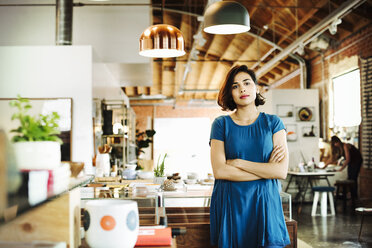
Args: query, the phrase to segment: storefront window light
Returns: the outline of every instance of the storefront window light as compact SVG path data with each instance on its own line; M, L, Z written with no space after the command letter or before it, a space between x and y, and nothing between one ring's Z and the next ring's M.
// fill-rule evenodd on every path
M360 82L360 73L359 69L357 69L332 79L333 83L334 103L334 126L345 127L357 126L361 123Z

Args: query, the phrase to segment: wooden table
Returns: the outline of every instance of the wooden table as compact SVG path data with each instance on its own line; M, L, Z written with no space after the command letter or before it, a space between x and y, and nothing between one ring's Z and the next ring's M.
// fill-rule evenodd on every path
M305 199L306 194L310 184L310 186L311 191L314 184L314 180L322 180L326 181L327 185L331 187L331 185L328 179L329 176L334 176L336 172L329 172L322 170L318 170L320 171L308 172L288 172L289 180L287 185L284 191L287 192L290 186L290 184L297 181L297 187L298 191L294 199L294 202L299 202L300 204L298 211L300 214L301 210L302 204Z

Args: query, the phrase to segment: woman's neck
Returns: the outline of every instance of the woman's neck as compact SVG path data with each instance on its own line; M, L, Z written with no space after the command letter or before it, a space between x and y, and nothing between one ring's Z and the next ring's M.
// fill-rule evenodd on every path
M249 105L244 107L238 108L237 109L234 114L235 119L239 121L246 122L252 122L257 118L259 113L256 107L256 106Z

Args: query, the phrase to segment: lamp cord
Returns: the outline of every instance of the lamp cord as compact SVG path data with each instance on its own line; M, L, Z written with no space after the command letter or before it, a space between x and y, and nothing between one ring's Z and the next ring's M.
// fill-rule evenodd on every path
M164 18L163 20L164 16L163 18L164 14L164 8L165 0L162 0L161 11L161 24L164 24Z

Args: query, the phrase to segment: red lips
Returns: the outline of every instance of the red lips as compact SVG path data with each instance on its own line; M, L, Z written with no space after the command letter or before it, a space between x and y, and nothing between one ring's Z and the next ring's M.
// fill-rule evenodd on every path
M244 99L250 96L248 95L243 95L239 97L241 98L239 99Z

